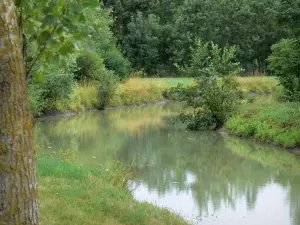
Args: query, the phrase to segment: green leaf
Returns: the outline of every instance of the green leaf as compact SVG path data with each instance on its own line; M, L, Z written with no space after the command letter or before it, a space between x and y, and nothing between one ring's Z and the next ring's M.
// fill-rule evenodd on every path
M59 42L56 40L51 38L51 39L47 41L47 47L54 49L58 46Z
M45 45L48 40L51 39L51 34L48 30L44 30L44 31L40 33L41 34L37 37L37 41L39 45Z
M87 38L90 33L89 28L86 26L82 27L79 31L80 32L78 32L73 35L76 40L82 40Z
M65 59L63 58L61 58L59 62L59 66L62 68L66 68L67 67L67 63Z
M85 7L92 8L97 8L95 7L100 6L99 0L84 0L82 4L84 8Z
M67 54L72 52L74 50L74 46L73 42L69 41L67 42L59 49L59 53L62 55L67 55Z
M78 17L78 22L84 23L86 21L84 16L83 13L80 13Z
M26 32L28 34L34 34L36 31L36 21L35 21L32 19L28 19L26 22L26 26L24 28L24 32Z
M26 2L26 0L15 0L15 4L18 8L19 7L25 6Z
M44 17L43 22L44 24L49 25L56 24L58 21L57 17L52 15L46 15L48 16Z
M28 58L27 56L25 60L27 63L32 61L33 59L33 57L32 56L28 56Z
M80 4L75 2L71 2L73 3L70 3L70 7L73 11L76 15L77 14L81 12L83 8L84 7Z
M45 79L45 77L43 75L39 74L38 74L34 76L34 82L37 83L42 83Z
M50 62L52 59L54 55L52 51L47 51L43 54L45 54L45 60L46 62Z
M64 32L64 28L61 24L56 30L56 32L55 33L59 35L60 35Z
M51 13L52 11L53 13L53 7L47 7L43 8L43 13L46 15Z
M57 54L53 56L51 62L52 65L58 66L60 62L60 56Z

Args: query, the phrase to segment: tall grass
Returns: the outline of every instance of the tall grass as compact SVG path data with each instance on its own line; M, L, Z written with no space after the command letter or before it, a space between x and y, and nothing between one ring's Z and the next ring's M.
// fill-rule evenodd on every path
M129 79L123 84L118 87L115 94L111 100L109 102L109 106L133 105L137 105L157 102L158 101L163 100L163 93L166 88L164 86L150 82L141 83L138 79Z
M261 93L272 92L275 90L278 85L278 81L274 77L256 76L254 77L237 77L237 79L240 84L240 89L245 93L253 92L257 93ZM137 80L138 82L143 83L150 83L158 85L165 87L175 86L178 84L183 84L184 86L188 86L193 84L195 79L191 78L187 78L183 77L184 78L142 78Z
M186 86L193 85L193 78L132 78L118 85L113 96L110 99L106 107L114 107L123 106L138 105L158 102L166 98L172 98L169 94L170 89L180 83ZM50 108L53 110L57 110L61 112L66 112L71 111L78 112L95 108L99 106L100 99L98 93L98 87L96 83L86 83L78 86L68 99L55 101ZM261 77L241 77L237 78L240 85L240 89L245 93L253 92L258 93L267 93L274 92L278 85L277 80L273 78Z
M269 93L274 92L278 85L278 81L277 80L273 78L263 77L238 77L237 79L240 84L240 89L245 93L253 92L258 93Z

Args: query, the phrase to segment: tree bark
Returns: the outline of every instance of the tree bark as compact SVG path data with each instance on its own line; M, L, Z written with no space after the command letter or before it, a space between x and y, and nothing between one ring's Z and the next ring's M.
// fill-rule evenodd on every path
M30 112L24 65L21 49L20 38L18 32L18 23L15 11L14 0L0 0L0 225L34 225L38 224L38 198L36 180L36 168L35 149L32 118Z

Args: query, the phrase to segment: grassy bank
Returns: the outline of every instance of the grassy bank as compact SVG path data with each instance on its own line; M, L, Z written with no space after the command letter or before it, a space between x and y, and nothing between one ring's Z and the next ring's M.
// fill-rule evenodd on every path
M252 92L261 94L262 93L270 93L276 90L276 89L278 85L278 81L273 77L237 77L238 81L240 84L240 89L245 93L247 93Z
M238 77L237 79L240 84L240 89L245 93L253 92L258 93L264 93L273 92L276 88L278 86L278 82L275 77L266 77L260 76L262 77ZM175 86L179 83L185 85L185 86L192 85L194 81L194 79L192 78L188 78L182 77L180 78L143 78L138 80L141 84L148 83L158 84L163 87L166 87Z
M122 84L118 85L113 96L108 102L107 107L114 107L136 105L155 103L164 99L163 93L169 88L165 86L151 82L141 82L137 79L130 79ZM77 87L74 92L69 99L65 100L60 100L56 101L50 106L50 110L45 111L58 111L63 113L68 111L79 112L83 111L97 108L99 101L100 101L98 93L97 84L89 83Z
M285 103L279 103L274 96L265 96L257 99L252 103L244 104L240 109L237 114L228 120L226 126L230 133L238 136L251 137L263 142L272 143L289 148L300 147L300 104L287 102Z
M121 106L138 105L158 102L164 99L164 94L168 93L169 89L180 83L187 86L193 84L193 78L140 78L135 79L130 79L118 86L113 96L109 101L107 107L116 106ZM93 84L80 85L71 96L70 99L63 101L62 100L55 102L52 108L61 112L72 111L79 111L88 110L96 107L99 101L98 97L97 86ZM271 92L275 90L277 86L277 80L275 79L263 77L248 77L246 78L237 78L241 85L241 90L246 93L252 92L261 93Z
M96 169L87 169L81 168L71 163L59 160L53 157L38 157L38 171L40 202L40 212L41 224L56 225L70 224L74 225L78 224L93 225L99 224L104 225L155 225L173 225L188 224L179 217L169 212L168 210L159 208L147 203L136 202L129 191L125 188L127 180L130 176L119 162L114 163L109 166Z

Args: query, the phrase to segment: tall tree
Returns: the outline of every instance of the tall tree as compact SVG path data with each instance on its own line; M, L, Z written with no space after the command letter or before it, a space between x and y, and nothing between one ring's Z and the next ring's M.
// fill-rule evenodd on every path
M0 0L0 104L0 201L0 224L6 225L25 224L38 224L38 217L39 213L38 206L38 200L36 178L36 165L32 118L30 113L26 79L18 26L14 2L13 0Z
M284 29L276 27L275 17L280 0L192 0L104 0L105 7L112 7L112 11L115 21L113 28L118 40L122 47L124 52L128 57L136 69L145 69L146 72L156 71L161 74L165 69L169 73L175 72L174 63L181 65L187 64L191 57L190 46L194 47L195 39L199 38L203 41L207 42L212 41L222 47L227 47L233 45L237 46L237 58L248 72L254 72L265 71L266 67L266 58L271 52L270 46L286 35ZM281 0L285 1L288 6L290 2L296 2L299 0ZM297 16L297 9L291 12ZM148 19L154 17L156 21Z
M38 224L38 201L36 179L36 169L35 150L33 136L33 126L28 99L26 74L31 74L33 68L38 60L45 62L50 62L59 61L60 55L65 56L74 51L81 46L76 46L76 41L85 40L92 31L93 33L94 27L84 25L85 19L83 12L83 8L94 8L99 7L99 0L0 0L0 225L13 224ZM32 42L37 48L36 54L28 56L27 51L28 42ZM28 66L26 72L24 64L24 55Z

